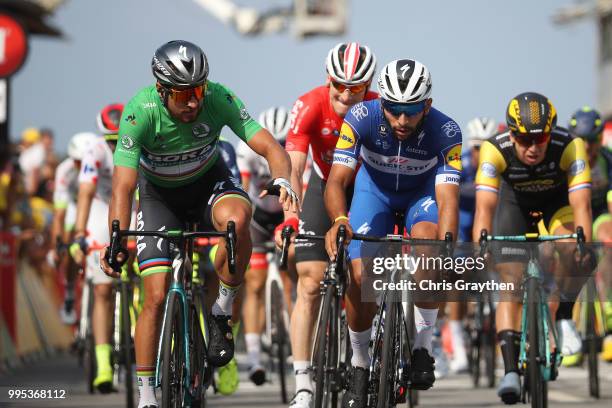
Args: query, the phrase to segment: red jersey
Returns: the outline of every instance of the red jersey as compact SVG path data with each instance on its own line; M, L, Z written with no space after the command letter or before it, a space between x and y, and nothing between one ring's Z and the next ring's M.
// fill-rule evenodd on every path
M287 151L297 151L308 154L309 145L312 149L313 167L316 172L323 180L327 180L333 160L333 156L343 119L336 114L331 104L328 86L320 86L299 97L292 108L290 118L290 129L288 133L285 146ZM364 100L370 100L378 98L378 93L367 91Z

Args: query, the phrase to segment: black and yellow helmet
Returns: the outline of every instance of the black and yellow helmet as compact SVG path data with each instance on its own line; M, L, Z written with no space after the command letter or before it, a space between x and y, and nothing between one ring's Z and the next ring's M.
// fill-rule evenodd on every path
M506 120L508 128L515 134L533 134L550 133L556 127L557 115L556 110L548 98L540 94L533 92L526 92L518 95L512 99L508 105L506 113Z

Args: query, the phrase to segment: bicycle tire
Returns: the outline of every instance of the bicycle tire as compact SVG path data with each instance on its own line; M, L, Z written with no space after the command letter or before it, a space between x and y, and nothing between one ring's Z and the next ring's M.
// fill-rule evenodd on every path
M285 351L287 346L287 335L283 316L284 310L283 293L280 288L277 281L272 281L270 289L270 300L272 311L271 315L272 335L272 343L275 349L276 354L274 357L277 361L277 366L280 385L281 399L284 405L288 403L288 397L286 379Z
M124 370L124 376L126 395L126 408L134 408L134 399L133 358L133 342L131 334L130 300L129 287L126 282L120 282L121 304L121 347L123 356Z
M595 331L595 306L592 295L587 297L586 308L586 345L589 379L589 392L592 397L599 399L600 397L600 388L598 370L598 358L597 335ZM589 292L589 288L587 288L587 293Z
M470 351L469 355L470 371L473 387L478 389L480 381L481 349L483 334L484 308L482 302L477 303L476 315L474 316L473 325L470 335Z
M545 408L546 390L541 370L540 358L546 358L540 355L540 336L541 326L539 309L541 304L540 295L536 279L532 278L527 280L527 303L528 327L527 340L529 345L527 370L531 408Z
M495 316L494 305L489 296L487 296L488 308L489 312L485 319L483 319L484 349L483 357L485 362L485 369L487 380L487 388L495 388L496 350L496 339Z
M412 350L411 346L410 339L415 339L416 335L416 328L414 320L414 303L409 300L406 312L406 320L408 335L408 346L410 350L410 355L412 354ZM408 400L409 406L411 408L418 406L419 402L419 390L413 389L409 387L409 396Z
M184 355L183 334L184 330L181 309L181 300L179 296L175 291L168 294L166 313L164 319L164 330L162 340L161 383L162 395L162 408L182 408L184 399L184 370L185 366Z
M377 408L386 408L394 406L395 389L395 363L396 359L395 346L397 312L398 304L391 299L386 305L387 309L384 318L382 356L378 389Z
M331 335L330 324L331 318L330 314L332 301L334 296L335 286L328 286L325 290L322 301L320 317L315 344L316 347L314 356L315 364L315 408L327 407L323 403L329 392L330 385L326 373L326 367L329 356L327 356Z
M206 394L206 385L205 381L207 376L206 373L206 348L204 339L199 320L198 310L196 306L192 305L189 318L190 324L189 336L190 346L190 362L192 378L190 384L192 395L191 407L196 408L201 408L205 406Z
M93 293L93 285L89 280L86 284L88 285L88 297L87 323L86 336L84 340L83 359L85 366L85 375L88 386L87 390L89 394L94 394L95 390L93 383L96 376L97 366L95 351L95 343L93 335L92 320L94 298Z

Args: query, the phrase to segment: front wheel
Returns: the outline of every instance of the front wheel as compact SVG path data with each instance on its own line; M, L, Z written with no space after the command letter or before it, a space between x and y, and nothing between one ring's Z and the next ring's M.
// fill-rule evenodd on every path
M185 364L184 349L184 340L183 336L184 330L182 316L182 309L181 300L179 296L175 291L168 294L162 342L161 380L162 396L162 408L179 408L183 407L184 397Z
M332 356L333 352L334 336L334 318L332 314L335 286L329 286L326 289L322 302L319 323L317 330L317 336L315 340L314 366L316 387L315 388L315 408L328 407L332 399L332 379L329 373L332 371L331 362L334 361Z
M397 313L398 303L392 300L386 304L383 328L384 331L383 336L382 357L380 369L380 375L378 389L378 395L377 408L386 408L395 406L396 359L399 357L396 352L397 345L395 344L396 336L396 324L398 323L396 317Z
M528 279L527 284L528 297L527 298L527 310L528 328L527 339L529 348L528 351L528 358L527 373L530 399L532 408L545 408L547 401L547 387L542 375L542 362L545 357L542 350L540 334L542 331L542 325L540 311L541 301L536 279Z
M280 390L281 394L281 399L284 405L288 403L288 398L286 380L286 350L288 346L287 341L287 331L285 327L285 321L283 316L285 312L283 293L277 281L272 281L270 291L270 297L272 326L272 330L271 337L273 348L276 352L276 357L278 370L278 374L281 386Z
M130 305L131 297L129 291L129 287L127 283L121 281L121 348L123 356L122 357L124 364L124 378L126 390L126 408L133 408L134 404L134 394L133 367L133 342L131 334L131 324Z

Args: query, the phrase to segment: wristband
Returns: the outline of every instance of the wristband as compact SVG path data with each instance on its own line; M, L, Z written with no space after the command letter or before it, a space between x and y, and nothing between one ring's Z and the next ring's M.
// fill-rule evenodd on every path
M289 219L278 225L275 229L275 233L280 230L281 230L286 226L291 226L296 233L299 229L298 224L299 226L299 221L297 217L293 217Z
M340 220L344 220L349 221L349 218L346 216L342 215L337 217L334 219L334 224Z

